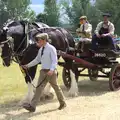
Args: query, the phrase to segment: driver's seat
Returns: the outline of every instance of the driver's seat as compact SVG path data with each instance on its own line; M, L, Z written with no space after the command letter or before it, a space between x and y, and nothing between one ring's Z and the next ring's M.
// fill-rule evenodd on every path
M100 43L99 41L98 44L98 49L103 49L112 50L113 48L113 47L109 39L108 40L106 39L107 40L101 39Z

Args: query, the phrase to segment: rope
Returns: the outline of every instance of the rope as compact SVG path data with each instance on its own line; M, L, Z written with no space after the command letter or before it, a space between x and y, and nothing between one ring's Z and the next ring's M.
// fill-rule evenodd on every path
M45 77L36 87L32 82L33 80L30 75L28 71L28 69L24 70L26 71L26 73L30 79L31 83L34 88L38 88L41 84L42 86L42 84L45 80L47 78L47 74ZM17 55L17 59L19 66L21 66L20 61ZM22 69L23 69L23 68L22 67Z

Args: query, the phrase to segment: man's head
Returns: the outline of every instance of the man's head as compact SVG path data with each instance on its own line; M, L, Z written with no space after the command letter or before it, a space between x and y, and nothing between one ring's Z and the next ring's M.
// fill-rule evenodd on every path
M103 16L103 20L106 24L109 20L109 18L112 16L108 13L104 13Z
M85 24L87 21L87 17L86 16L82 16L78 19L80 19L80 24Z
M38 33L35 37L36 43L37 41L37 46L40 47L44 46L47 42L49 37L47 33Z

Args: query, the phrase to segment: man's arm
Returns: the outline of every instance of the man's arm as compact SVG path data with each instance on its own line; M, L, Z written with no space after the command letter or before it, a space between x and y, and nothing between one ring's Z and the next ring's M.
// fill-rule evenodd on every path
M51 52L50 53L52 61L52 63L50 69L52 71L54 71L57 66L58 61L57 57L57 53L55 48L52 48Z
M96 35L99 36L99 32L101 28L102 24L102 22L100 22L97 26L95 32Z
M88 24L88 29L84 31L87 33L91 33L92 31L92 25L90 24Z
M82 33L82 24L80 27L76 29L77 34L78 33Z
M39 50L38 54L34 60L24 66L26 66L28 68L32 67L38 64L41 60L41 50Z
M113 36L114 34L115 28L113 24L111 22L109 28L109 33L106 35Z

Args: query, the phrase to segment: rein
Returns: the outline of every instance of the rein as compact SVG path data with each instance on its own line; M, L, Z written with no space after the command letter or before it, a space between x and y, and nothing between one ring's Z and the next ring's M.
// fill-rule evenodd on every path
M18 47L16 51L15 52L13 46L14 46L13 42L9 39L5 40L7 41L1 42L1 45L3 48L5 46L2 46L3 45L7 43L8 43L9 47L10 45L11 55L11 60L12 60L17 63L18 63L18 61L14 59L14 58L18 56L22 56L24 51L25 51L27 47L18 54L17 53L19 49L22 45L26 38L26 34L22 41ZM7 57L2 57L2 59L8 58L10 56L5 56Z
M24 71L24 73L25 71L28 76L32 85L34 88L38 88L44 81L47 77L47 74L45 77L37 86L34 85L32 81L33 81L33 80L30 75L28 69L23 69L21 66L21 62L22 60L23 62L24 56L21 61L20 61L19 56L23 56L23 54L27 47L19 53L17 55L17 53L19 49L22 45L25 40L26 40L27 36L27 35L26 33L23 39L18 47L16 51L14 51L14 43L9 39L8 39L0 44L4 44L8 43L10 47L11 53L10 54L11 58L11 62L12 60L18 64L19 64L19 65ZM38 28L34 28L39 32L41 32ZM4 59L10 56L7 56L2 59ZM65 35L65 40L67 38ZM31 32L30 30L28 33Z
M16 53L24 41L26 37L26 35L23 40L16 51L14 52L13 48L11 46L12 44L11 43L13 42L9 41L5 42L7 43L8 42L12 51L12 56L11 54L12 58L11 60L12 60L18 64L19 64L20 67L21 65L21 63L18 57L23 55L23 53L26 49L26 48L20 53L22 54L16 54ZM31 83L34 88L38 88L44 81L47 77L47 74L45 77L39 84L40 85L35 86L32 82L33 80L30 75L28 71L28 69L24 70L26 71L26 73L30 79ZM23 57L21 61L25 60L24 59ZM4 58L2 59L4 59L8 57L10 56L8 56ZM16 60L13 58L16 57ZM9 42L10 42L10 43L9 44ZM23 68L22 67L22 69L23 69Z
M42 84L45 80L47 78L47 74L45 77L37 86L34 85L32 81L33 81L33 80L30 75L28 71L28 69L26 69L24 70L21 66L20 61L17 55L17 60L20 67L25 71L26 71L26 73L29 77L32 85L34 88L38 88L41 84L42 86ZM22 61L24 59L23 57Z

